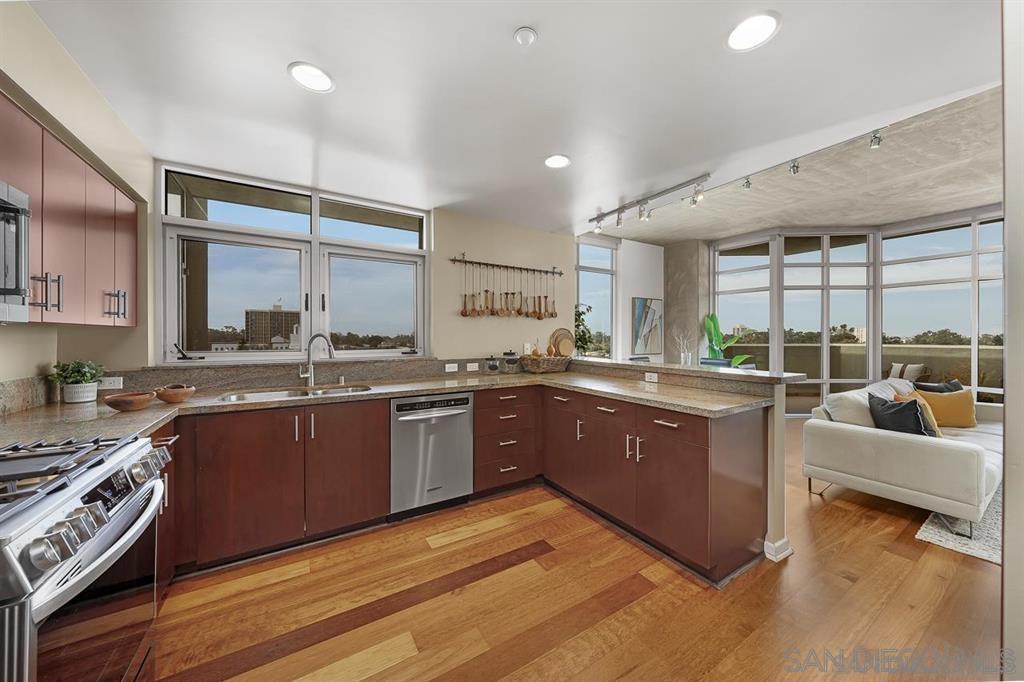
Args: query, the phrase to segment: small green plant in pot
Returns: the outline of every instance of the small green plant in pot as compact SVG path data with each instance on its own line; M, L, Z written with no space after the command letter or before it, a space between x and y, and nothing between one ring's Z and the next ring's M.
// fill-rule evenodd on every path
M104 373L104 367L91 361L76 361L54 364L54 371L48 378L60 386L62 391L63 401L67 403L82 403L95 401L97 396L98 380Z
M725 355L725 350L740 340L746 334L746 330L725 340L721 331L719 321L715 313L711 313L706 316L704 323L705 330L708 341L708 359L722 361L726 360ZM728 361L731 366L736 367L742 364L752 356L748 354L741 354L733 357ZM713 362L708 364L726 364L723 362Z
M593 344L593 334L586 321L586 315L591 312L592 306L584 304L577 304L575 308L575 339L576 353L580 356L585 356L587 352Z

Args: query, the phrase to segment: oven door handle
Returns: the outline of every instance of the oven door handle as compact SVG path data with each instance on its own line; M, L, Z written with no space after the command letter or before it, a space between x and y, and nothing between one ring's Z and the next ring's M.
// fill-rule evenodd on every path
M39 624L79 594L125 554L145 531L158 513L163 499L163 481L158 478L149 481L143 489L144 493L135 495L129 504L138 504L138 498L148 494L148 499L143 509L126 527L116 522L118 517L128 512L131 507L125 507L90 541L93 542L103 535L103 530L114 532L120 530L120 536L90 563L79 570L75 565L74 558L49 580L40 585L32 599L32 616L35 623ZM57 583L52 589L47 589L53 580ZM83 548L86 552L90 543L86 543ZM67 566L73 567L68 571Z

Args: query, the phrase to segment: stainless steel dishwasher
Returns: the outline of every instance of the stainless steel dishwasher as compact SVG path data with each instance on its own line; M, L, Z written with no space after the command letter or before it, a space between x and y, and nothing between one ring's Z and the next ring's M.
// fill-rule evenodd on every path
M391 513L396 513L471 494L473 490L473 397L471 393L427 396L393 399L391 403L391 457L390 486Z

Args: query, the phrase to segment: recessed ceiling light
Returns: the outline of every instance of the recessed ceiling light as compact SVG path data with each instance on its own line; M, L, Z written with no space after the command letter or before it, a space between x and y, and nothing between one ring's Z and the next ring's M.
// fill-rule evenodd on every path
M567 167L571 164L571 160L567 156L560 154L556 154L546 158L544 163L548 167L558 169Z
M728 45L732 50L741 52L752 50L762 45L774 37L778 30L780 21L777 14L770 12L764 12L745 19L730 33L728 40Z
M527 47L531 46L538 38L537 32L532 28L528 26L524 26L517 29L514 33L514 39L519 46Z
M288 72L296 82L305 88L318 93L325 93L333 91L335 86L333 81L329 75L320 68L312 64L300 61L296 61L288 65Z

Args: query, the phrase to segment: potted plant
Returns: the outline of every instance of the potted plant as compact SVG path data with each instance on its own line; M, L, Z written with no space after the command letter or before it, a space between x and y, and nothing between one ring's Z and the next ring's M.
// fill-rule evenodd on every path
M98 380L104 373L104 367L91 361L83 361L78 360L66 363L55 363L53 372L48 378L61 387L64 403L82 403L95 401L97 397Z
M585 356L587 352L593 344L593 335L586 321L586 314L592 311L592 306L584 304L577 304L575 308L575 341L576 351L579 356Z
M746 334L745 330L724 340L720 327L719 321L715 313L710 313L705 318L704 325L708 341L708 357L701 359L701 364L707 365L728 366L738 367L751 357L749 354L740 354L729 359L725 358L724 351L742 338Z

